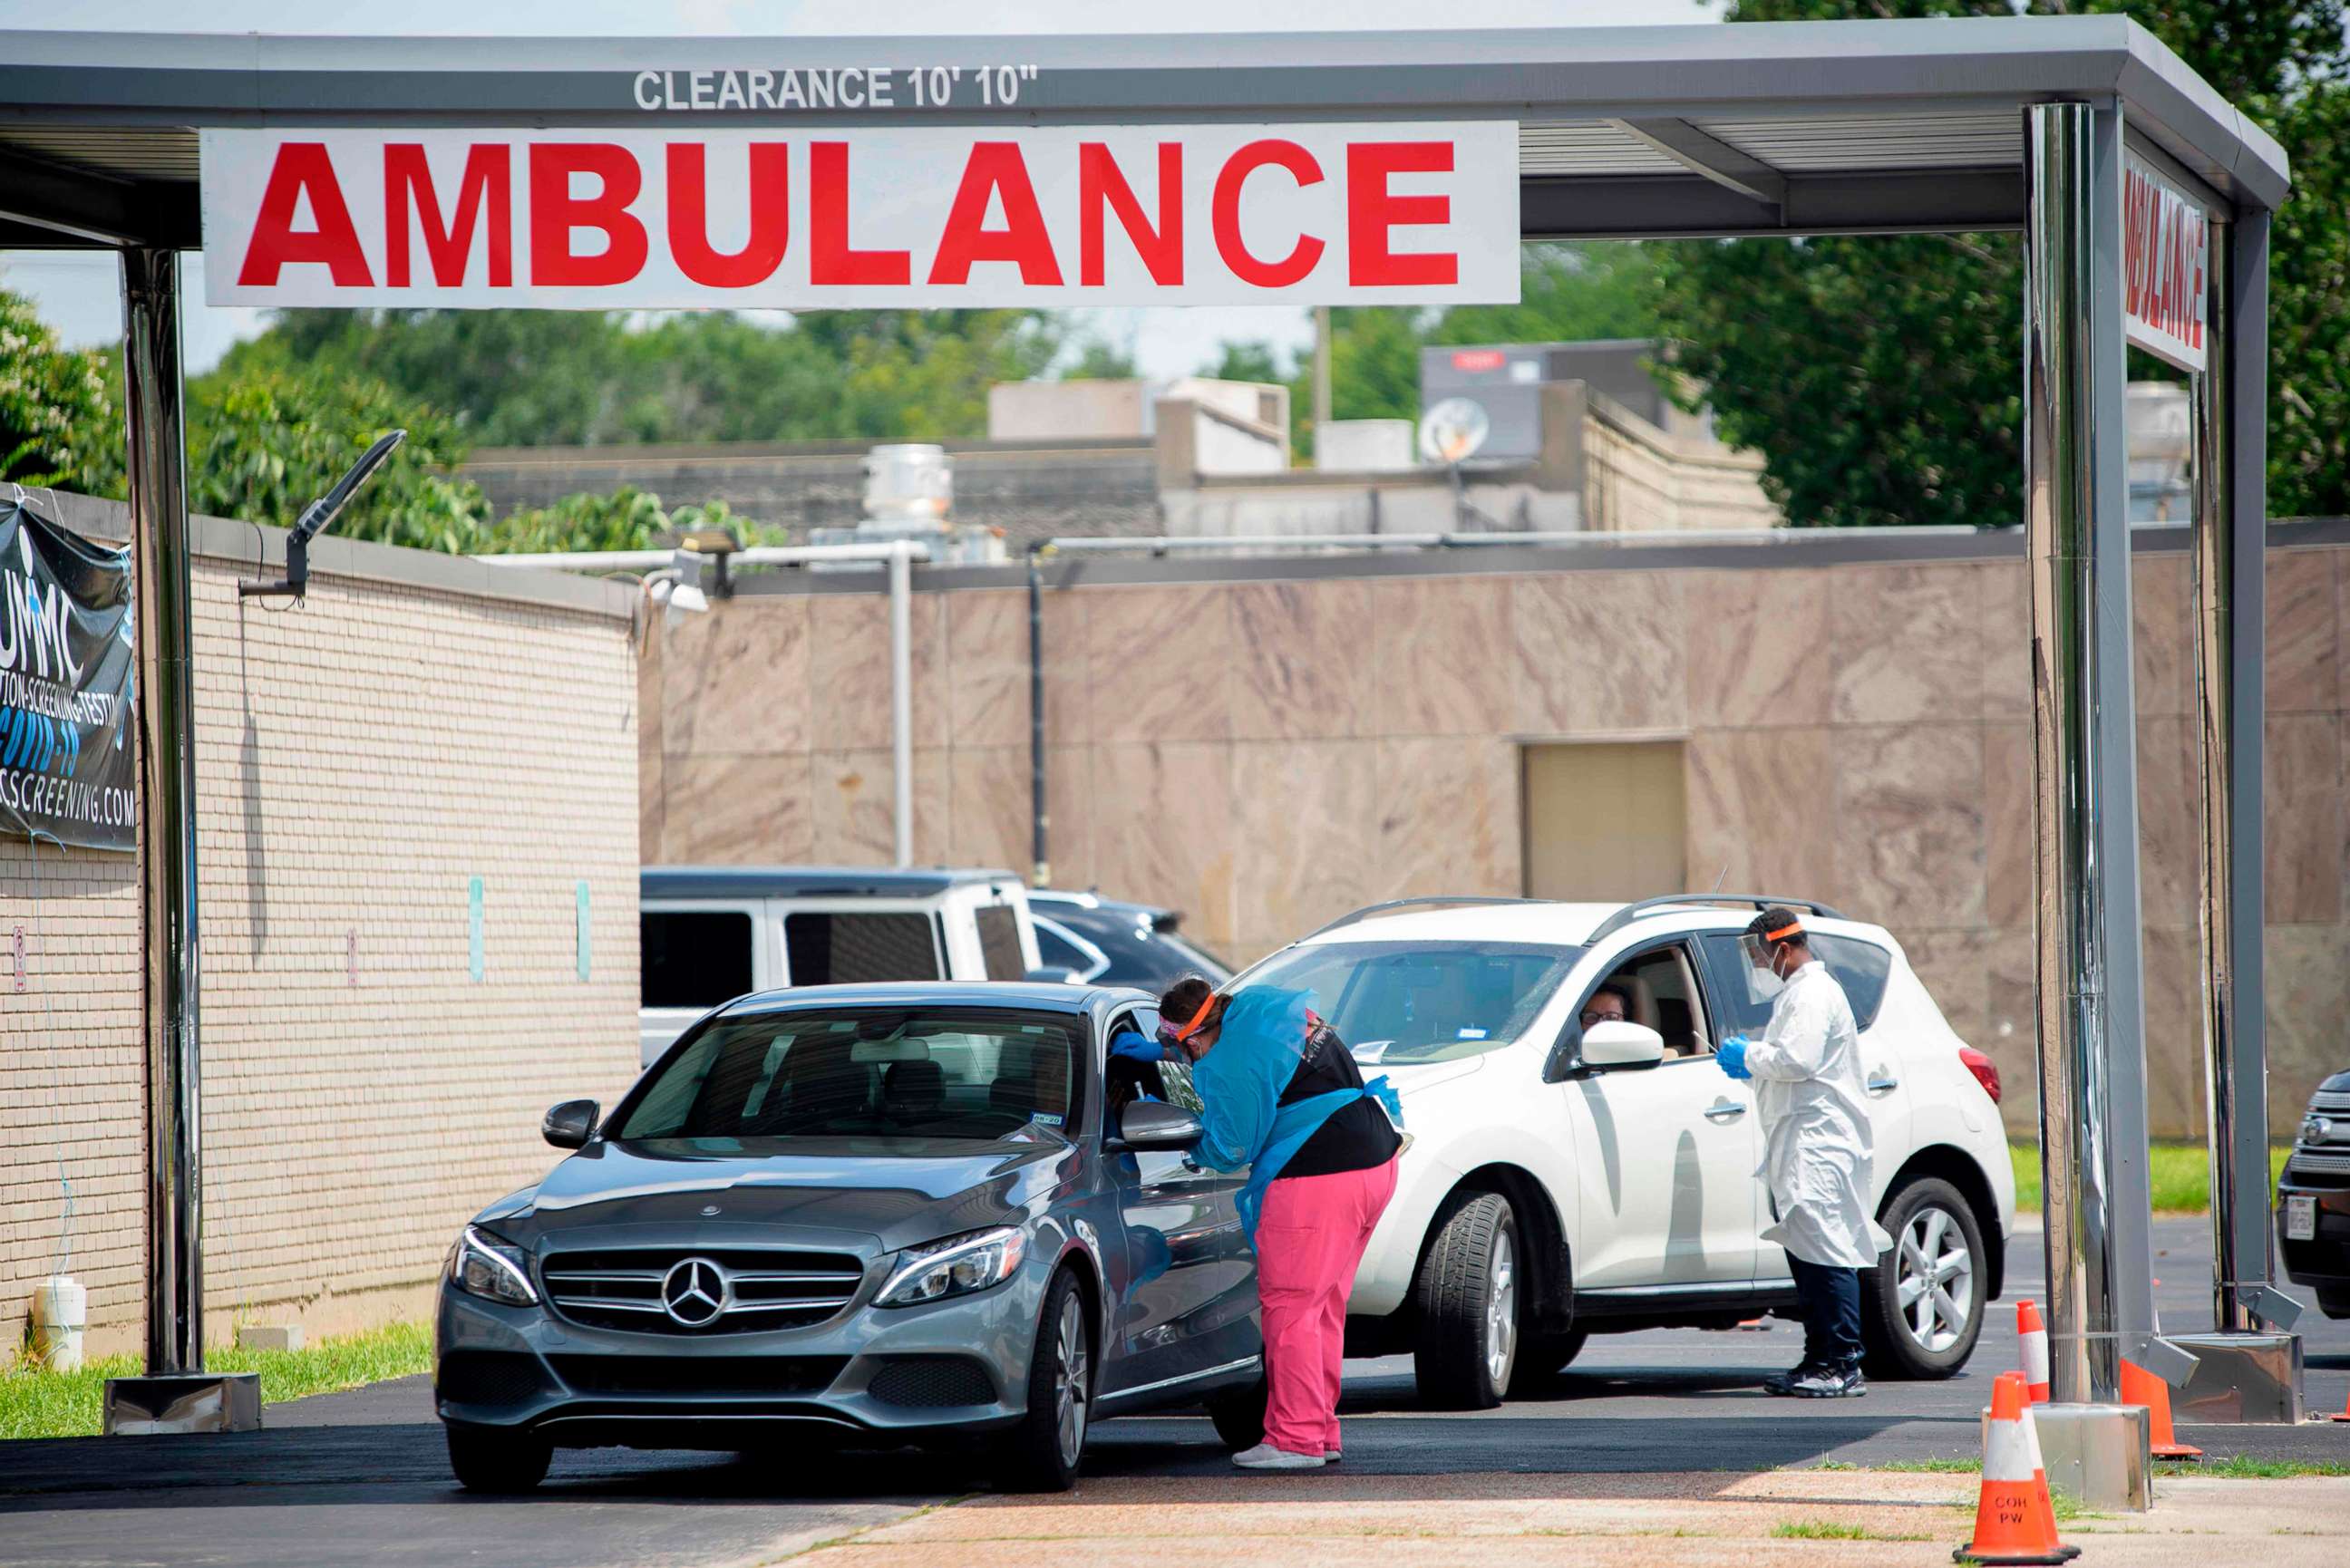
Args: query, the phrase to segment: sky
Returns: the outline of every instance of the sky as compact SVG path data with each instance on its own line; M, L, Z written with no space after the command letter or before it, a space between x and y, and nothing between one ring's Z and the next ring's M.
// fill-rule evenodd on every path
M332 34L764 36L895 36L1166 31L1169 13L1153 7L1106 5L1099 0L993 0L982 20L969 0L406 0L394 11L338 0L207 0L201 26L192 23L186 0L77 0L69 13L75 29ZM1104 339L1130 353L1146 378L1169 379L1198 371L1216 360L1222 341L1271 341L1294 355L1311 340L1306 315L1292 308L1199 307L1077 311L1079 337ZM69 344L111 343L120 337L119 271L109 254L0 252L0 286L28 296ZM1186 0L1180 16L1190 32L1402 28L1426 26L1433 11L1425 0ZM1473 0L1474 22L1443 12L1444 26L1486 27L1691 24L1714 19L1719 0ZM191 372L209 369L235 342L263 329L264 312L204 306L201 255L184 261L183 359ZM0 28L54 29L61 13L54 0L0 0Z

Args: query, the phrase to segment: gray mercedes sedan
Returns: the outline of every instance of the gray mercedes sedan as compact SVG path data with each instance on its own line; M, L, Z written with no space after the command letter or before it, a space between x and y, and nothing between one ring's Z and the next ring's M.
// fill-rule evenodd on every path
M1254 1264L1233 1207L1239 1179L1190 1168L1183 1157L1200 1132L1188 1067L1108 1052L1126 1031L1156 1038L1150 998L1131 991L1048 985L910 984L804 988L738 998L695 1023L604 1118L594 1101L569 1101L546 1114L546 1141L572 1152L540 1182L482 1210L451 1249L436 1310L435 1394L457 1479L474 1490L525 1490L545 1477L554 1447L768 1449L791 1444L867 1447L980 1438L1003 1482L1023 1490L1062 1490L1074 1480L1092 1419L1205 1399L1225 1442L1243 1448L1259 1440L1263 1397Z

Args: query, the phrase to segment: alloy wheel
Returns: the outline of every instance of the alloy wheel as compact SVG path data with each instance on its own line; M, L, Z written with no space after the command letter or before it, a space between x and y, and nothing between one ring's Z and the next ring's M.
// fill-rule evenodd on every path
M1064 1301L1057 1327L1055 1393L1059 1454L1064 1465L1074 1468L1083 1449L1086 1433L1089 1361L1082 1311L1074 1294Z
M1491 1252L1485 1324L1484 1345L1487 1372L1496 1389L1505 1387L1514 1354L1516 1333L1514 1262L1512 1232L1505 1227L1495 1231Z
M1938 1355L1958 1344L1967 1334L1975 1306L1974 1261L1960 1222L1943 1208L1929 1204L1911 1216L1898 1242L1898 1299L1905 1328L1919 1347Z

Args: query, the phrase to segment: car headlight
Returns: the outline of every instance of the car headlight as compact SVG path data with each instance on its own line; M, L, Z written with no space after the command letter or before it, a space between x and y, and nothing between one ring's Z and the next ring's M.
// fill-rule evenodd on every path
M897 1268L876 1299L879 1306L917 1304L986 1290L1012 1277L1024 1258L1025 1238L1018 1228L1002 1228L953 1236L901 1252Z
M2300 1129L2302 1142L2313 1145L2323 1145L2330 1140L2333 1129L2331 1119L2314 1114L2306 1116Z
M525 1256L518 1248L494 1240L470 1226L465 1229L449 1254L446 1278L453 1288L483 1298L514 1305L534 1305L539 1299L529 1280Z

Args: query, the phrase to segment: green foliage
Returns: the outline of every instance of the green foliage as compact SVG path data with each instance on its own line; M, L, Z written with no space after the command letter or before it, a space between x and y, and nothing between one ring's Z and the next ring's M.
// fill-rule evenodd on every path
M120 423L107 388L104 355L62 348L54 329L36 317L29 300L0 290L0 478L28 486L51 486L104 493L116 488L122 450Z
M1656 304L1665 331L1680 343L1680 366L1704 383L1724 438L1764 453L1767 486L1797 525L2013 523L2019 519L2021 249L2012 236L1921 236L1870 239L1692 243L1662 248ZM2048 0L1732 0L1728 21L2007 15L2085 9L2130 14L2280 140L2291 157L2295 185L2272 234L2270 510L2279 516L2350 512L2350 102L2342 0L2279 5L2271 0L2096 0L2083 8Z
M1133 379L1139 374L1136 364L1130 349L1097 337L1086 342L1076 358L1059 372L1060 379Z
M2199 1141L2156 1141L2149 1149L2148 1178L2152 1209L2158 1212L2201 1213L2209 1209L2209 1154L2206 1145ZM2036 1143L2010 1143L2019 1211L2035 1210L2043 1205L2043 1191L2040 1148ZM2271 1197L2292 1147L2288 1142L2271 1146Z
M983 433L987 385L1042 374L1061 348L1058 328L1040 313L1007 310L837 312L796 317L723 312L676 314L640 324L620 312L396 310L280 312L259 337L233 348L221 369L232 376L264 368L321 366L380 379L400 395L446 410L473 445L518 445L762 441L900 436L939 440Z
M1201 374L1207 378L1250 382L1276 383L1287 381L1290 378L1281 366L1275 350L1270 344L1225 341L1221 343L1219 359L1201 369Z
M258 1372L263 1401L273 1403L424 1372L431 1366L432 1335L429 1324L396 1323L372 1331L329 1340L292 1352L257 1351L229 1345L207 1350L204 1363L212 1372ZM99 1429L104 1383L109 1377L136 1375L141 1369L137 1357L126 1355L89 1362L73 1373L52 1373L27 1359L0 1371L0 1439L94 1436Z

